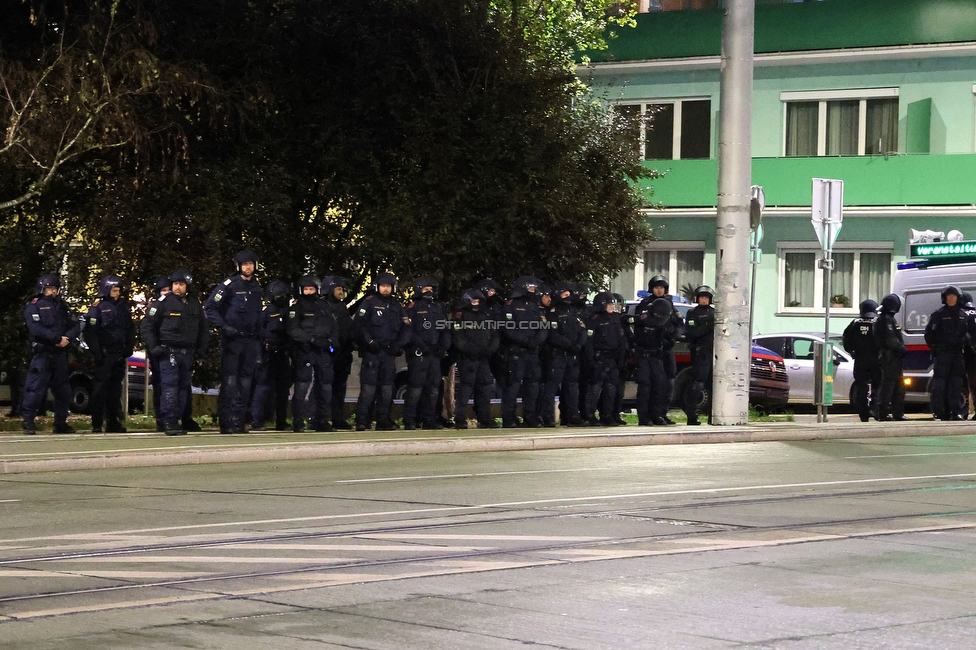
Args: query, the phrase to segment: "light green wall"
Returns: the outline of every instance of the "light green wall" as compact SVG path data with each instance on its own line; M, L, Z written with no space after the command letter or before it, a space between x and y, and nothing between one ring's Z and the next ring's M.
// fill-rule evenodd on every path
M780 92L892 87L899 88L899 152L906 152L908 113L910 104L931 99L932 111L930 141L932 154L972 153L974 149L974 126L976 122L973 85L976 80L976 58L956 58L802 66L755 67L754 79L752 140L754 157L782 157L785 114ZM646 73L616 73L612 75L591 76L583 69L580 76L593 85L597 96L611 102L707 96L711 98L713 110L712 133L712 158L717 156L718 115L720 81L718 70Z

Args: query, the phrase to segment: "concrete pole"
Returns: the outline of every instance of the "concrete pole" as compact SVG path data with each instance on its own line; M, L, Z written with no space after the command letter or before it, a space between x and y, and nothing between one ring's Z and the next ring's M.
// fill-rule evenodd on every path
M714 367L712 393L712 424L737 425L748 423L748 400L751 354L749 325L750 235L751 133L753 75L754 23L755 9L754 0L726 0L723 24L720 114L719 161L716 238L717 264L716 293L716 326L714 344Z

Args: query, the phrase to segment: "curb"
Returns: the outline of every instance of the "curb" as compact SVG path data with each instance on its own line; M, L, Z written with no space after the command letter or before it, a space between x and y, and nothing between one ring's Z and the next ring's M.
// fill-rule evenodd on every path
M761 442L789 442L846 439L860 439L975 435L976 429L969 423L928 423L922 424L900 423L896 426L882 425L841 426L833 425L793 425L732 428L710 431L684 426L668 432L652 433L653 427L642 427L632 432L562 434L408 440L352 441L287 443L257 447L253 446L240 447L226 446L164 451L115 450L110 452L79 452L55 458L11 459L0 460L0 475L59 471L276 461L397 455L440 454L474 452L533 451L632 446Z

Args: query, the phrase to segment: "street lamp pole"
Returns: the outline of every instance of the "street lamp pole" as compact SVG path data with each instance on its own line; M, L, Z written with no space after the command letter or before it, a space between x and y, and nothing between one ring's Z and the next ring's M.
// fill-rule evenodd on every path
M716 285L716 319L712 397L712 424L735 425L748 423L748 402L751 349L749 318L751 296L749 292L750 276L751 136L755 0L726 0L723 21L718 188L716 235L717 268Z

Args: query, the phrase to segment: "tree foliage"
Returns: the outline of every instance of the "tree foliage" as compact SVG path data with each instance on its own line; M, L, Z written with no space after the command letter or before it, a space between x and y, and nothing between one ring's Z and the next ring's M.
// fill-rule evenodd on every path
M154 26L139 15L120 9L121 1L49 2L20 3L6 20L0 54L0 124L5 132L0 147L0 164L16 172L0 197L0 212L25 203L45 189L63 166L92 152L114 149L143 163L155 154L163 160L178 160L188 156L188 143L179 122L171 119L170 112L191 109L209 92L199 67L160 59L152 50L156 35Z
M525 4L509 0L214 0L205 4L188 0L118 0L105 8L96 0L77 0L102 16L110 8L153 38L137 40L155 70L188 71L209 84L206 95L195 96L183 87L163 101L164 85L131 101L146 106L137 129L110 141L134 151L143 133L168 142L151 159L182 151L169 165L134 165L95 141L69 172L53 177L45 193L19 205L20 214L58 225L59 243L83 242L71 250L74 286L88 286L99 273L117 272L146 285L157 274L185 266L207 288L230 272L232 254L248 245L262 256L265 277L293 279L304 272L343 273L362 283L378 271L390 269L406 280L427 273L442 277L447 291L460 289L479 275L507 280L528 272L547 279L589 280L597 284L633 259L650 233L638 211L643 202L634 182L645 175L627 125L581 91L569 64L573 49L593 46L607 19L603 0ZM0 160L0 168L14 177L32 168L24 158L15 166ZM64 246L41 257L53 262Z

